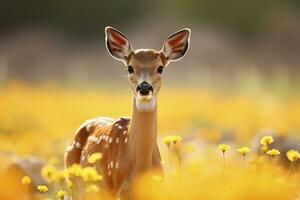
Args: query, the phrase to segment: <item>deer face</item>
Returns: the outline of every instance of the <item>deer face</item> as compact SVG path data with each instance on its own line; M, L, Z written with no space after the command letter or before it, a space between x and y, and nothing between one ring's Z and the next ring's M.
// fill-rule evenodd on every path
M134 50L125 35L115 29L107 26L105 30L106 38L106 46L112 57L123 62L126 66L128 71L128 77L135 99L137 109L143 111L152 111L156 106L156 100L161 84L161 79L164 68L168 66L169 63L181 59L186 53L189 45L190 31L189 29L183 29L173 34L167 38L161 50L157 51L150 49L140 49Z

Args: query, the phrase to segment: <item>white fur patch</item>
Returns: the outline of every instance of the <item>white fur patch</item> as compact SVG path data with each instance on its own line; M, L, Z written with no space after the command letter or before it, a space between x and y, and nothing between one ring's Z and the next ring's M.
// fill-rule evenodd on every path
M156 98L155 97L151 98L149 101L145 101L138 98L136 98L136 108L140 111L146 112L153 111L155 109L156 105Z

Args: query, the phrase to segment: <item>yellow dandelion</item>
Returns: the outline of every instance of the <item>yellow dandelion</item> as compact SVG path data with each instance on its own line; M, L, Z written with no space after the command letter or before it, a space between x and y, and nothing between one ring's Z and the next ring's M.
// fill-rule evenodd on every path
M266 153L271 156L274 157L278 155L280 155L280 151L277 149L271 149L273 150L268 150Z
M81 176L84 180L85 181L89 182L93 182L102 180L102 176L98 173L96 169L92 167L87 167L83 168L83 169L81 173Z
M28 176L24 176L21 181L23 185L27 185L31 184L32 181L30 177Z
M222 152L223 153L228 152L226 151L230 150L230 146L229 146L225 144L220 144L218 147Z
M263 139L262 137L260 141L261 145L265 145L265 146L273 143L274 141L273 137L271 136L264 136Z
M90 157L89 155L88 161L89 163L94 164L102 158L102 154L100 153L93 153Z
M153 181L156 182L162 182L163 178L162 177L158 175L154 175L152 178Z
M163 142L169 147L172 141L172 136L167 136L163 138Z
M243 155L243 156L247 156L245 155L251 151L250 148L245 146L245 147L238 148L237 151Z
M37 188L38 191L42 193L44 193L48 191L48 187L45 185L38 185Z
M94 184L90 184L92 185L87 186L85 190L86 190L87 193L92 192L98 192L99 190L98 186Z
M66 177L66 171L64 170L58 170L57 172L56 170L54 177L55 175L54 181L58 182L62 182L65 181Z
M59 200L64 200L64 199L67 194L67 192L65 190L61 190L57 192L56 196L57 196Z
M73 164L72 166L67 168L67 173L68 177L80 177L81 175L82 169L81 165L77 164Z
M294 149L290 150L286 153L286 155L289 161L294 162L298 160L300 160L300 153L296 150L292 150Z
M173 135L172 138L173 143L176 144L176 143L181 141L183 139L178 135Z
M46 165L42 168L41 173L41 174L49 183L54 182L56 178L55 176L56 170L54 166L50 164Z

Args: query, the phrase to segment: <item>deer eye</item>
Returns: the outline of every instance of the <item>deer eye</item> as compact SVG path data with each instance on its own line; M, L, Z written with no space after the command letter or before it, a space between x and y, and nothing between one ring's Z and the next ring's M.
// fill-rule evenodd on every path
M156 72L161 74L163 71L164 67L163 66L159 66L157 70L158 71Z
M134 73L134 70L132 66L128 66L127 68L128 70L129 75L130 74Z

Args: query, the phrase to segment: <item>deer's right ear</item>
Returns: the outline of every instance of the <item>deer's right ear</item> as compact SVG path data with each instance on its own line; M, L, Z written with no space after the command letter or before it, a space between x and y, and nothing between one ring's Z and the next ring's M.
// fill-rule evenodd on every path
M114 58L118 60L124 61L126 62L128 57L132 51L131 46L126 36L117 30L111 27L106 27L105 29L105 33L106 37L105 38L106 42L106 46L109 52Z

